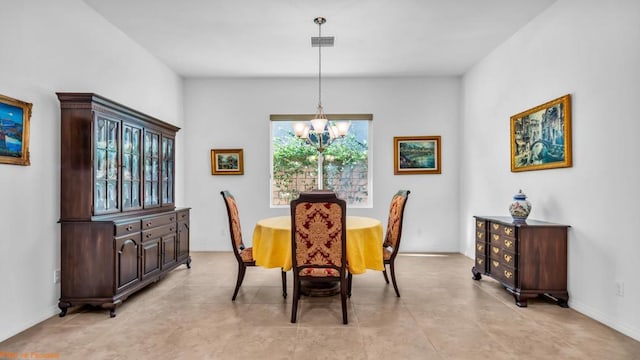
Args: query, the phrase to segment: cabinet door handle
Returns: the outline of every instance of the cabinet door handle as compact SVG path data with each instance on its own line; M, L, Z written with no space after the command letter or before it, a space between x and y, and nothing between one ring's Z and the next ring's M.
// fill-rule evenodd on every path
M513 244L513 241L505 239L504 244L506 248L511 248Z
M508 227L505 227L504 229L504 233L507 235L511 235L513 231L513 229Z
M513 275L513 273L509 271L505 270L504 269L504 274L507 279L511 279Z
M500 248L496 247L492 247L492 250L494 254L498 254L500 252Z
M499 266L499 262L497 261L492 261L493 266L496 268L500 267Z
M504 257L503 257L506 262L509 263L511 262L512 258L513 257L507 254L504 254Z
M493 237L494 241L498 241L500 238L500 236L496 234L494 234Z

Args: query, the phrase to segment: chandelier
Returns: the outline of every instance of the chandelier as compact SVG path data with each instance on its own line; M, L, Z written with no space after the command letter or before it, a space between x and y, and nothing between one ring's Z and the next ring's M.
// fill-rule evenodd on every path
M335 139L345 137L349 131L350 125L350 121L329 122L323 111L321 96L322 94L321 59L321 48L327 46L333 46L333 37L322 38L321 27L327 20L322 17L318 17L313 20L318 26L318 39L312 37L312 46L318 46L319 69L318 74L318 103L316 113L313 119L308 122L297 122L293 124L294 133L299 138L303 139L310 145L316 148L319 153L319 172L321 169L322 153Z

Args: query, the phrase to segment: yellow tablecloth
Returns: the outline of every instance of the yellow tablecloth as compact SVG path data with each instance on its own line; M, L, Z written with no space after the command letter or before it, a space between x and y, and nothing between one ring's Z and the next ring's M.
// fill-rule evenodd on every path
M382 252L382 223L378 220L372 218L352 216L347 216L347 258L349 266L349 271L353 274L363 274L367 269L384 271ZM291 241L291 228L290 215L259 220L254 228L253 237L253 256L258 266L269 268L282 268L286 271L290 270L292 266Z

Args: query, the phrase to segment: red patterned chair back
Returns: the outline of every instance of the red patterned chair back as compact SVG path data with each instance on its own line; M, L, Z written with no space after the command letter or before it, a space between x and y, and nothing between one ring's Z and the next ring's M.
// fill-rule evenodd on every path
M410 191L408 190L401 190L396 193L392 199L389 213L387 229L383 246L387 248L391 247L393 256L397 253L400 243L402 231L403 216L405 207Z
M301 193L299 198L291 202L292 244L292 258L294 273L300 276L327 277L339 277L345 273L346 265L346 202L338 198L334 192L316 191L307 193Z
M230 235L232 246L235 255L238 260L242 261L240 254L245 248L242 237L241 227L238 209L235 199L228 191L222 191L221 194L225 202L226 207L229 221L229 225Z

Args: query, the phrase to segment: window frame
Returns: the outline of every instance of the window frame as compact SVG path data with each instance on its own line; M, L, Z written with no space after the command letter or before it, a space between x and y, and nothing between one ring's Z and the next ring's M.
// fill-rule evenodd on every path
M373 133L372 128L373 114L324 114L329 121L369 121L367 128L367 165L368 169L367 180L367 203L363 204L353 204L347 203L348 208L373 208ZM273 138L274 134L273 127L273 122L284 121L292 122L301 121L309 121L315 117L315 114L270 114L269 139L269 177L268 188L269 204L270 208L288 208L290 205L273 205L273 180L274 176L273 171L273 151L274 153Z

